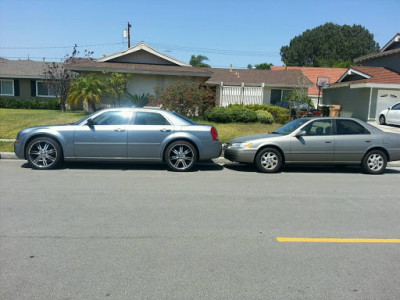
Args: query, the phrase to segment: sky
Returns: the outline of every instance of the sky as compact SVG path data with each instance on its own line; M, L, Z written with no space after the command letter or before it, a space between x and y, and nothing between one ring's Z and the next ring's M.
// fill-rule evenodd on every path
M382 47L400 31L400 0L266 0L262 1L214 0L140 0L111 0L98 1L94 0L67 1L55 0L0 0L0 56L9 59L24 59L58 61L72 52L73 46L77 43L80 56L84 56L84 50L93 51L93 58L111 54L127 48L127 40L123 38L123 31L131 22L131 46L142 40L154 48L181 61L188 63L192 55L203 55L209 58L208 63L215 68L229 68L230 64L235 68L246 68L248 64L271 63L278 66L283 64L279 53L281 47L289 44L291 39L305 31L330 22L342 25L362 25L374 35L375 40Z

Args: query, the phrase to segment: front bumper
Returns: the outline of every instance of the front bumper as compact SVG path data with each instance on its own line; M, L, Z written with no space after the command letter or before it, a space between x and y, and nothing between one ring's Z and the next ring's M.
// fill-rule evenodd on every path
M235 148L225 147L224 150L224 157L229 160L234 162L249 163L253 163L256 153L256 149L247 149Z
M14 141L14 151L17 157L21 159L25 159L24 150L24 148L22 144L21 144L17 139L15 143Z

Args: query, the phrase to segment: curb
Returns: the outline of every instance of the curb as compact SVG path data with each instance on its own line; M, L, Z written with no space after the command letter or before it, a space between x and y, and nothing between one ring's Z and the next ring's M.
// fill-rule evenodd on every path
M20 159L12 152L0 152L0 159ZM214 163L221 164L234 163L222 157L220 157L212 160ZM391 167L400 168L400 163L398 162L390 162L386 165L389 167Z
M0 159L18 159L18 157L14 154L16 153L10 152L0 152Z

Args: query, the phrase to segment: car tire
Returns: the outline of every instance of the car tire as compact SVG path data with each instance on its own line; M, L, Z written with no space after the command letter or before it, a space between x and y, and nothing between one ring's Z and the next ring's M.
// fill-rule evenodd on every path
M55 139L47 137L38 137L29 142L26 148L25 156L27 160L31 167L35 169L44 170L53 169L59 166L63 160L61 147Z
M255 161L256 168L261 172L266 173L273 173L277 172L281 169L282 165L283 162L281 153L277 150L273 148L265 148L260 151L256 156Z
M189 171L195 164L197 160L197 153L196 149L192 143L185 141L175 141L168 146L165 152L164 159L168 166L172 171L181 172Z
M386 154L379 150L372 150L367 153L364 158L362 162L362 166L365 172L369 174L381 174L385 171L387 164L387 159Z
M379 124L382 125L386 125L386 120L384 115L380 115L379 120Z

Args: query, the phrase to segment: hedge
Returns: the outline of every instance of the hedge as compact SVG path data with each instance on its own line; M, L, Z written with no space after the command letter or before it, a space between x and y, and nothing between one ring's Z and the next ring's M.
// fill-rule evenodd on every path
M24 109L43 109L56 110L60 110L60 105L58 100L49 100L27 99L22 99L4 98L0 98L0 108Z

